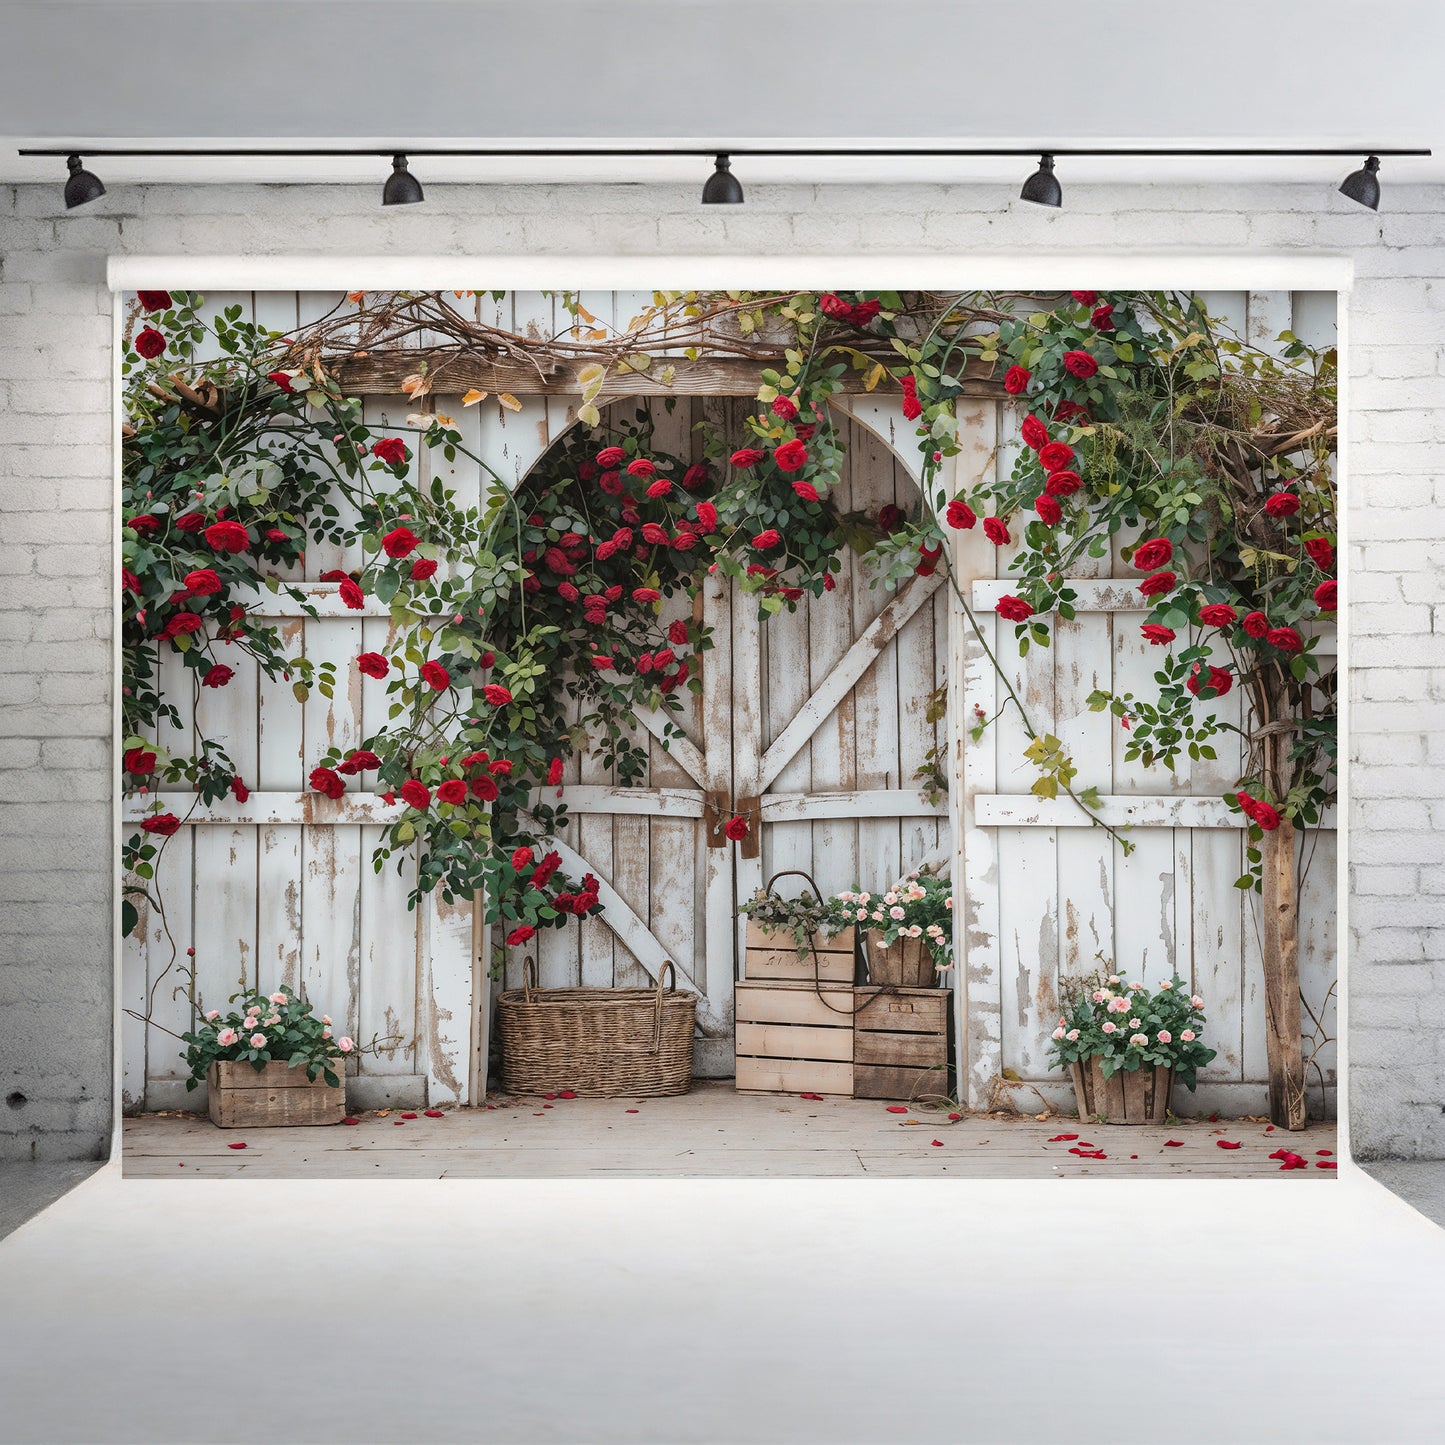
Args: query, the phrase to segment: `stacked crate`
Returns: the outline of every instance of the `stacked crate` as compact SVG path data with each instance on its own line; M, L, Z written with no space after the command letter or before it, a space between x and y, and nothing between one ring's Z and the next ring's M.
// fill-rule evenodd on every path
M854 986L854 931L850 929L829 939L814 937L812 949L800 959L791 935L770 933L751 921L747 924L745 978L736 984L736 1088L741 1091L906 1100L948 1094L948 1051L951 990L943 988Z

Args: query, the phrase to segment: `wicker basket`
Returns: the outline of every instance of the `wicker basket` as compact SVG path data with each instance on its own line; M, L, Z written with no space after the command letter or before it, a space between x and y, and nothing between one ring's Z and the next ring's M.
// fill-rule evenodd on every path
M503 992L497 1001L504 1087L513 1094L535 1094L571 1091L582 1097L652 1097L687 1093L691 1085L696 995L676 990L675 970L669 961L660 972L656 988L537 988L534 960L524 962L524 989Z

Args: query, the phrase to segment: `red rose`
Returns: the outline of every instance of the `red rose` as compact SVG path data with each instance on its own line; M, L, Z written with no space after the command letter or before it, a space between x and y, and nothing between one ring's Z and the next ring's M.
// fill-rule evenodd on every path
M483 689L484 696L487 702L495 707L501 707L510 704L513 700L513 695L508 688L499 684L488 684Z
M904 518L902 510L893 503L883 504L878 513L877 521L881 530L890 534L902 525Z
M708 479L708 470L706 465L700 463L689 466L681 477L681 486L690 491L695 490L705 484Z
M239 804L243 804L248 801L250 795L248 787L238 775L232 778L230 785L230 790L235 801Z
M309 776L309 787L333 799L341 798L345 790L345 783L335 770L324 766L313 769Z
M1269 515L1278 518L1284 518L1296 514L1301 506L1298 497L1289 491L1281 491L1271 495L1266 501L1265 510Z
M361 672L370 677L378 679L386 677L390 666L388 659L384 656L375 652L363 652L357 659L358 666Z
M804 481L795 481L792 485L795 494L804 501L815 503L820 501L820 496L816 489L811 483Z
M1052 526L1058 524L1062 518L1062 508L1055 497L1046 492L1035 498L1034 507L1036 512L1046 525Z
M977 519L976 515L970 506L960 498L949 501L945 510L945 518L948 525L952 528L961 530L970 529L975 526Z
M748 835L749 829L748 821L743 816L735 815L728 819L723 828L724 833L727 838L734 841L740 841Z
M850 319L855 326L865 326L876 317L881 309L881 303L876 300L866 300L856 304L852 307Z
M139 290L136 295L145 312L152 312L169 309L172 305L172 299L170 293L164 290Z
M1081 291L1071 291L1071 295L1080 305L1091 307L1095 305L1098 299L1098 292L1091 290L1083 290Z
M494 652L487 651L482 654L480 661L480 665L484 668L490 668L495 664L496 656Z
M1037 450L1047 444L1049 440L1049 433L1041 420L1036 416L1031 414L1025 417L1020 429L1020 434L1023 441L1030 447Z
M614 665L614 661L611 656L599 654L592 656L589 660L594 669L601 670L613 669Z
M1095 375L1098 369L1098 363L1090 353L1080 350L1072 350L1064 353L1063 362L1065 369L1072 375L1080 379L1088 379Z
M439 802L453 805L457 805L465 802L467 797L467 786L465 782L459 779L450 779L440 784L436 790L436 796Z
M140 776L150 775L155 769L158 755L153 751L133 747L123 753L123 766L125 771Z
M647 587L634 588L631 594L633 600L642 603L655 603L661 601L661 593L655 589Z
M1006 595L999 599L995 610L1000 617L1013 622L1023 622L1035 612L1032 606L1018 596Z
M611 470L602 474L598 480L598 486L604 493L614 496L620 496L624 489L619 472L615 470Z
M532 925L523 924L512 930L506 937L506 944L511 945L520 945L533 937L536 931Z
M1142 581L1139 585L1139 592L1146 597L1150 597L1167 594L1175 588L1177 581L1176 573L1169 571L1162 571L1155 573Z
M294 392L292 378L288 372L277 370L267 374L267 378L283 391L289 394Z
M847 320L851 317L853 308L834 293L825 292L819 295L819 309L826 316L835 320Z
M1142 635L1153 645L1166 645L1175 640L1176 634L1174 630L1159 624L1142 624L1141 629Z
M219 688L228 684L235 676L234 670L223 664L214 664L205 673L202 680L202 686L209 688Z
M1113 304L1105 304L1094 310L1091 315L1091 325L1097 332L1108 332L1114 330L1114 324L1112 318Z
M673 488L673 483L665 478L659 478L647 487L646 496L652 499L658 499L669 495Z
M1281 820L1279 812L1271 805L1262 801L1256 801L1251 814L1254 821L1265 831L1273 831L1278 828Z
M1213 697L1222 697L1230 691L1233 679L1228 670L1209 665L1196 662L1186 682L1187 691L1197 697L1207 690Z
M915 396L909 395L903 399L901 410L905 419L910 420L917 419L922 413L922 406Z
M730 461L733 466L740 469L748 469L753 467L763 460L765 453L759 449L753 448L743 448L734 452L730 457Z
M206 528L204 534L205 539L214 551L236 554L249 550L250 538L246 527L235 521L226 520L217 522Z
M478 799L484 802L495 801L499 795L499 787L489 775L483 775L471 780L471 791Z
M1212 627L1220 628L1233 624L1238 618L1237 610L1228 604L1216 603L1200 607L1199 618L1201 624Z
M1072 447L1065 443L1051 440L1039 449L1039 460L1047 472L1053 472L1067 468L1074 458L1075 454Z
M588 482L595 480L599 470L594 460L586 459L578 465L578 476L581 481Z
M515 849L511 857L511 865L516 872L520 872L531 865L533 858L532 847L524 845Z
M435 574L438 569L438 563L435 559L423 558L416 558L410 570L409 577L410 581L425 581Z
M1076 416L1087 417L1086 410L1083 406L1066 399L1061 399L1055 403L1053 411L1054 418L1061 422L1066 422Z
M771 411L777 417L785 421L794 420L798 414L798 409L795 403L791 398L779 395L771 402Z
M995 517L984 518L983 527L984 533L988 540L996 546L1008 545L1011 540L1006 524L1001 518Z
M559 756L550 760L547 777L548 785L555 787L561 784L563 779L563 761Z
M134 349L142 358L153 359L165 351L167 342L162 333L147 325L135 338L133 343Z
M1045 489L1050 496L1063 497L1071 495L1081 489L1082 481L1078 473L1072 470L1065 469L1052 472L1048 477Z
M149 816L142 821L140 826L144 832L166 836L172 836L181 826L180 820L172 813L166 812Z
M321 574L317 580L323 582L340 582L347 579L349 574L343 570L337 569L331 569Z
M641 528L641 536L647 542L653 545L668 545L670 540L667 530L655 522L647 522Z
M1314 591L1314 599L1317 605L1322 611L1333 612L1337 610L1337 593L1338 585L1335 580L1330 579L1321 583Z
M143 537L154 535L160 528L160 519L147 513L130 518L126 525Z
M543 561L547 568L555 574L561 576L570 576L576 574L577 568L570 560L560 546L554 546L546 549L543 555Z
M284 544L289 543L291 539L289 534L283 530L278 528L269 528L265 533L265 539L274 544Z
M140 579L129 568L122 566L122 582L123 590L139 594L140 588Z
M178 530L188 533L194 533L201 530L205 525L205 515L200 512L188 512L175 519L175 524Z
M353 771L378 769L382 765L379 758L373 751L362 749L352 751L347 760Z
M652 479L656 474L656 467L652 461L642 458L638 458L629 463L626 468L628 475L642 479Z
M767 551L777 547L781 544L782 540L780 533L775 529L768 529L752 537L751 544L755 550Z
M431 793L419 780L410 779L403 783L399 791L402 798L410 807L419 811L424 811L429 807L431 800Z
M795 471L805 465L809 457L804 442L793 439L780 444L773 452L774 459L781 471L788 472Z
M339 595L345 606L352 610L362 610L365 606L365 597L360 587L348 577L342 580L339 585Z
M404 441L400 437L380 438L371 448L373 455L389 466L398 466L404 464L406 457L406 449Z
M409 528L401 526L386 534L382 539L382 548L389 557L400 559L410 554L416 547L419 539Z
M667 634L669 641L676 646L685 646L689 640L689 633L687 624L682 618L672 620L668 627Z
M625 452L622 447L614 445L604 448L598 452L595 459L597 466L604 472L618 468L625 459Z
M1289 653L1303 652L1304 642L1300 633L1293 628L1286 626L1270 628L1266 635L1266 639L1272 646Z
M811 439L816 431L816 424L810 423L808 424L799 424L794 427L794 434L799 440L806 441Z
M581 916L586 914L597 906L598 896L596 892L590 891L577 895L573 907L574 915Z
M422 664L420 671L421 678L432 688L437 691L446 690L450 685L450 677L446 668L434 660L430 660Z
M632 546L634 538L631 528L623 527L614 534L611 540L613 546L619 550L626 550Z
M697 535L689 531L681 531L672 543L673 549L681 551L691 551L697 544L698 540Z
M193 612L183 610L175 613L167 620L162 636L168 639L177 636L195 633L204 626L202 618Z
M1010 395L1020 395L1024 393L1031 378L1031 373L1024 367L1017 365L1011 365L1006 372L1003 381L1003 386L1006 393Z
M1323 570L1328 570L1334 561L1334 547L1327 538L1317 537L1306 540L1303 545L1306 553L1317 566Z
M1257 639L1264 638L1269 630L1269 624L1265 614L1261 611L1256 610L1248 613L1244 618L1242 624L1243 629L1248 636Z
M208 568L194 570L186 574L184 581L189 592L197 596L206 596L221 592L222 583L215 571Z
M700 502L696 508L697 522L704 532L710 533L715 532L718 524L718 516L716 508L711 502Z
M563 581L557 588L558 595L568 602L576 602L580 596L578 589L571 582Z

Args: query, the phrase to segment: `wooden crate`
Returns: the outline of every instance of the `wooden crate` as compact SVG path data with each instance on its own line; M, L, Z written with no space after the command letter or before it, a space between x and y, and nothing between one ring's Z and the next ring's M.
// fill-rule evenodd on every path
M811 983L763 981L739 981L735 986L736 1026L736 1089L746 1092L783 1093L813 1093L851 1096L853 1089L853 989L845 986L823 986L821 998Z
M794 938L790 932L773 932L748 919L746 930L745 977L750 980L852 984L855 974L855 930L850 927L828 939L815 934L811 942L811 950L800 959Z
M853 1087L854 1097L910 1100L924 1095L948 1096L948 1045L952 990L936 988L901 988L885 990L862 986L855 990L854 1071Z
M243 1128L339 1124L345 1116L345 1090L339 1059L332 1069L340 1081L336 1087L328 1086L320 1073L314 1083L308 1079L305 1066L292 1067L274 1060L258 1072L247 1062L220 1061L213 1063L207 1073L209 1118L217 1126L230 1129Z

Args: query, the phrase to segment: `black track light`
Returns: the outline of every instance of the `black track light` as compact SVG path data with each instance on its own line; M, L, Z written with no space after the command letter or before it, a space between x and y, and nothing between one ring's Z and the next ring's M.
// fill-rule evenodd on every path
M744 202L744 194L741 185L731 172L729 155L720 154L715 157L714 171L705 184L702 195L702 204L740 204Z
M406 155L399 152L392 157L392 173L385 182L382 204L387 206L419 203L425 200L422 186L409 171Z
M1339 187L1340 192L1352 200L1373 210L1378 209L1381 194L1378 174L1380 163L1378 156L1372 154L1366 158L1363 167L1351 173Z
M1054 174L1054 155L1045 152L1040 158L1038 169L1028 178L1021 189L1020 196L1022 200L1045 206L1057 208L1062 205L1062 192L1060 184Z
M67 210L97 199L105 194L105 188L97 176L83 168L80 156L72 153L67 160L69 175L65 186L64 197Z

